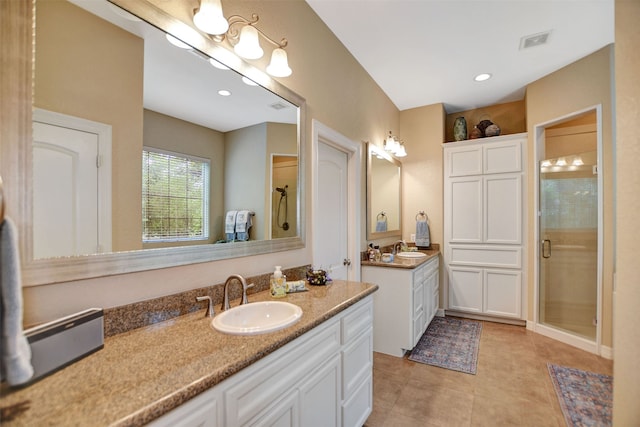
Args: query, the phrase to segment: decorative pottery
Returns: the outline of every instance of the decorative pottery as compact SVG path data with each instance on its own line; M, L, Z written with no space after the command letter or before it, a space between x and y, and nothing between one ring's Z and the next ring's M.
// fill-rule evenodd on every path
M453 130L454 140L458 141L467 140L467 125L465 117L457 117L454 122Z
M471 131L470 135L470 139L475 139L482 138L482 131L475 126L474 127Z
M476 126L481 132L482 133L482 137L485 137L486 136L485 132L486 128L493 124L494 123L489 120L481 120Z
M485 136L488 137L496 136L500 135L501 129L495 124L490 124L485 130Z

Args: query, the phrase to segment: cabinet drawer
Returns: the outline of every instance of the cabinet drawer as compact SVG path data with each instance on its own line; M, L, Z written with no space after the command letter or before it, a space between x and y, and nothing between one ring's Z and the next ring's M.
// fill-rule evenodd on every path
M491 267L521 268L522 262L521 247L509 247L458 245L449 245L449 264L454 265L483 266Z
M371 297L362 307L361 307L344 317L341 322L342 332L342 344L346 344L369 328L370 328L373 323L373 301Z
M371 327L358 338L344 349L342 355L343 371L343 395L346 400L354 393L355 388L366 376L371 375L373 363L373 333Z
M346 427L351 426L363 426L372 410L373 402L373 389L372 376L368 375L358 386L352 396L345 400L342 409L342 425Z

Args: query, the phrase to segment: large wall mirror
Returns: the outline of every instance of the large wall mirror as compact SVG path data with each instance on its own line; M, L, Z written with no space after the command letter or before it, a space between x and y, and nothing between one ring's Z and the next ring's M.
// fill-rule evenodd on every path
M401 163L392 157L382 149L369 142L368 146L367 169L367 239L372 240L382 238L401 237Z
M304 100L260 71L244 63L204 35L145 0L64 0L36 2L33 144L31 227L27 229L25 283L32 285L174 266L304 247L303 176Z

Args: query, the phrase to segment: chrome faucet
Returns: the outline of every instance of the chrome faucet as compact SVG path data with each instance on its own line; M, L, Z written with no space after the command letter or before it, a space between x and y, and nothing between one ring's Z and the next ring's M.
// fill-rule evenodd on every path
M240 305L248 303L247 294L247 289L252 288L254 284L247 285L246 281L242 276L237 274L233 274L227 278L224 284L224 296L221 309L222 311L230 309L230 305L228 293L229 284L235 280L237 280L242 286L243 291L242 294L242 299Z
M403 251L403 247L404 248L407 246L405 241L403 240L399 240L395 242L392 247L392 252L394 255L398 253L399 252ZM400 245L399 249L398 250L398 245Z

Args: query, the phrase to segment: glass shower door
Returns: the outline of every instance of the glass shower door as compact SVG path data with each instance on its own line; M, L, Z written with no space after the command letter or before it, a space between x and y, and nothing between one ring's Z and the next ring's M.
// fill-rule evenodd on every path
M596 340L596 330L598 271L598 199L597 156L595 151L545 160L540 163L540 205L541 209L540 226L539 323L547 325L592 340Z

